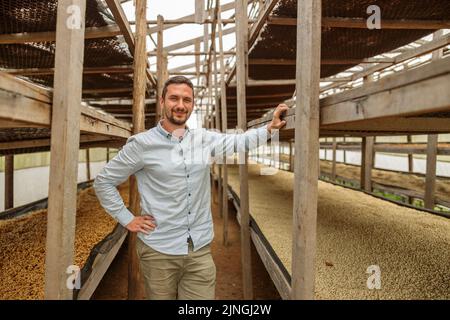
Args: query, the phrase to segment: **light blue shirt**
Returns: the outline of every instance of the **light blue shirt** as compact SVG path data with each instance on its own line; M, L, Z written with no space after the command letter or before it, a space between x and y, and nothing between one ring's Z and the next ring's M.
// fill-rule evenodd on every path
M231 155L235 152L247 151L266 143L270 136L266 126L239 134L220 133L204 129L187 129L181 138L177 138L165 130L159 122L157 126L145 132L132 136L118 153L101 171L95 179L94 186L98 199L106 211L124 227L133 220L134 216L126 207L116 187L126 180L130 175L135 174L139 192L142 215L148 214L154 216L157 227L148 234L138 233L138 237L154 250L171 255L181 255L189 253L187 239L191 237L195 251L210 243L214 236L211 211L210 163L215 159L222 159L224 155Z

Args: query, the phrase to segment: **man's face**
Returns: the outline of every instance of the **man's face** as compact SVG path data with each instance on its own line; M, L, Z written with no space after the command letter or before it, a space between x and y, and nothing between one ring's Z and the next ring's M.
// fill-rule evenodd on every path
M171 84L167 87L167 91L164 100L161 96L160 103L163 108L165 114L165 118L170 122L176 125L184 125L190 116L192 112L194 104L193 97L193 92L191 88L186 84Z

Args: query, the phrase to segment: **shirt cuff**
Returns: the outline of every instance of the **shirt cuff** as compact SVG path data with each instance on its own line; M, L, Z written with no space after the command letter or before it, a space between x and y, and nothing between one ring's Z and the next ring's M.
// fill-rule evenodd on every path
M118 222L124 227L130 223L134 218L134 216L125 206L115 217Z

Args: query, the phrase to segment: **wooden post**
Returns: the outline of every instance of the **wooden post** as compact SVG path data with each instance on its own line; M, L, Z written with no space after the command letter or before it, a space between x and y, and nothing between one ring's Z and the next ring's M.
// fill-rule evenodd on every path
M218 6L219 6L218 11L217 23L218 27L219 46L220 76L220 98L221 108L220 106L222 124L221 127L225 134L228 127L227 118L227 113L226 88L225 84L226 80L225 75L225 65L223 49L223 37L222 24L221 13L220 0L217 0ZM226 154L224 157L222 185L223 186L222 199L223 232L223 245L226 246L228 245L228 173L226 161Z
M427 150L426 170L425 187L424 206L425 208L433 210L435 206L436 173L437 159L438 137L437 133L432 135L428 135ZM440 49L433 52L432 56L432 60L437 60L441 58L444 50ZM438 30L433 35L433 39L439 39L443 34L443 30Z
M332 143L332 173L331 171L332 180L335 181L336 179L336 159L337 145L336 138L333 138Z
M360 179L361 189L371 193L372 190L372 180L371 182L374 156L374 137L363 137L361 147L361 166Z
M66 271L68 267L74 264L74 250L77 192L77 180L80 132L80 115L82 84L86 0L59 0L57 10L55 65L51 133L51 147L47 225L45 271L45 287L44 291L45 299L73 299L73 290L67 287L68 275Z
M197 81L197 86L201 85L200 84L200 55L196 55L195 58L195 66ZM194 47L195 52L201 51L200 50L200 41L196 39Z
M195 21L196 23L200 23L204 21L204 18L205 4L204 0L195 0L195 17L194 15Z
M106 163L108 163L110 159L110 148L106 148Z
M161 15L157 15L157 25L158 29L157 36L157 88L156 103L155 126L156 126L161 118L163 113L161 109L162 107L159 100L162 95L163 85L164 85L163 78L163 64L164 66L163 58L164 60L163 53L164 48L163 33L164 20Z
M5 202L4 209L6 210L14 207L14 155L6 155L5 158Z
M91 179L90 162L90 152L88 147L86 150L86 169L87 181L90 181Z
M136 0L135 7L136 24L135 47L133 67L134 71L133 78L133 116L132 120L133 124L133 135L145 130L145 102L146 80L146 66L147 62L146 53L146 14L147 0ZM136 251L136 233L129 233L128 244L128 300L135 300L142 296L143 290L138 258ZM130 211L136 216L140 215L140 197L138 192L136 179L134 175L130 177L129 201ZM158 87L161 78L158 77Z
M343 153L343 163L346 164L346 151L344 148ZM345 136L344 138L343 136L343 142L345 145L346 140Z
M243 280L243 296L245 300L253 299L252 273L251 264L251 249L249 209L248 162L248 155L245 151L239 154L240 205L241 221L241 252ZM246 57L248 54L248 35L247 0L235 0L236 10L236 63L237 93L237 105L238 127L244 131L247 129L246 111Z
M412 153L408 153L408 171L409 173L413 173L414 170L413 155ZM410 144L412 143L412 139L411 135L408 135L407 138L407 143Z
M289 171L293 172L294 171L293 166L294 168L293 163L293 154L292 141L289 141Z
M297 0L297 36L296 81L295 148L296 153L295 158L294 196L293 211L293 235L291 299L314 299L315 275L316 229L317 212L319 153L319 97L321 42L321 1L311 0Z
M220 131L221 129L220 115L220 110L219 97L217 94L219 86L218 75L217 57L216 50L216 41L215 37L212 41L212 53L213 65L214 81L215 95L214 99L215 103L215 128ZM222 217L223 215L223 198L222 191L223 193L222 182L222 169L223 165L219 164L216 164L218 181L218 200L219 216ZM216 2L216 5L220 7L220 2ZM218 16L216 20L219 20ZM214 34L216 32L211 32Z
M435 205L436 174L437 156L438 137L437 133L432 135L428 135L427 152L426 168L425 187L424 206L425 208L433 210Z

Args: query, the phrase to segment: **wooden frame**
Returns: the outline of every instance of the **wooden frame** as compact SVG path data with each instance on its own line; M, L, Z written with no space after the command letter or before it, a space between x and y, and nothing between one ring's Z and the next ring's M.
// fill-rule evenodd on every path
M55 69L55 83L53 95L53 105L51 125L51 147L48 208L47 215L47 227L45 265L45 299L73 299L73 292L66 284L67 275L66 271L74 262L75 221L76 211L77 182L80 121L81 89L84 46L84 26L86 6L86 0L59 0L57 10ZM68 7L76 4L80 9L81 18L80 25L76 28L68 28L66 23Z

